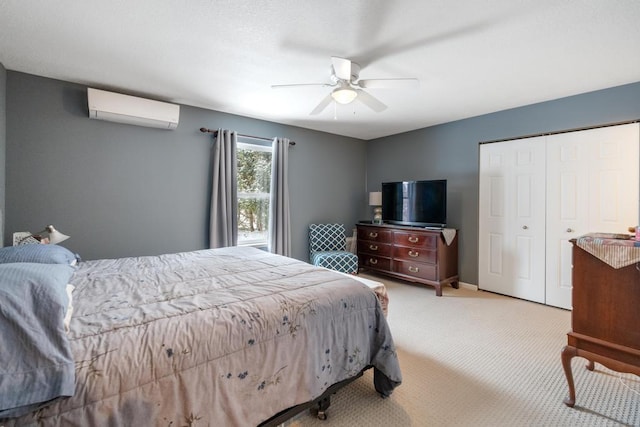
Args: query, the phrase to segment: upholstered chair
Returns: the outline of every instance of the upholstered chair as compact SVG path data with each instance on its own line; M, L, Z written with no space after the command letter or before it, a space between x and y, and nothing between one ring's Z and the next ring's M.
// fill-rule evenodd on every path
M310 261L313 265L325 267L329 269L351 274L357 274L358 270L358 257L354 253L347 251L346 244L346 234L344 224L311 224L309 227L309 249Z

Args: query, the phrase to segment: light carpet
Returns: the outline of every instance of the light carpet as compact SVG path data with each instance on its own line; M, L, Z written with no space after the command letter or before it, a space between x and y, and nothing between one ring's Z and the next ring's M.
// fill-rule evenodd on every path
M371 369L362 377L332 396L327 420L321 422L306 411L284 425L292 427L321 426L327 427L352 426L616 426L623 425L640 426L640 378L634 375L617 373L597 364L593 373L583 368L587 360L577 357L572 360L576 390L576 405L571 409L562 403L569 392L559 356L571 324L570 311L480 291L444 287L442 297L436 297L433 288L423 287L376 276L362 276L386 283L390 298L388 321L393 333L403 374L403 382L390 398L382 399L374 391Z

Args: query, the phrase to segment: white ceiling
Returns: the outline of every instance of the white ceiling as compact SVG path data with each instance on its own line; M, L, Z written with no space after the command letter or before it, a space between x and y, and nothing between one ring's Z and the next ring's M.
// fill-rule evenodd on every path
M633 82L640 81L640 0L187 0L80 0L0 0L0 62L8 69L112 90L364 139L370 139L519 106ZM389 108L376 114L359 102L328 108L318 116L308 115L331 88L315 87L273 90L271 84L329 82L330 56L346 57L362 65L361 78L417 77L420 81L419 89L367 89ZM202 123L211 127L225 127L224 123Z

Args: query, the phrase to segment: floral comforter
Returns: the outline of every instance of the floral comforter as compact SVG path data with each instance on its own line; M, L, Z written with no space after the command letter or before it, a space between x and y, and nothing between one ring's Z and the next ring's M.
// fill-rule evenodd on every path
M351 278L295 260L251 248L234 247L157 256L81 262L71 279L74 309L68 336L75 362L76 388L74 397L60 399L34 413L3 422L7 426L41 423L45 425L173 425L248 426L257 425L283 410L318 397L331 385L355 375L368 366L374 366L374 382L379 393L386 396L401 382L401 375L392 337L378 300L368 286Z

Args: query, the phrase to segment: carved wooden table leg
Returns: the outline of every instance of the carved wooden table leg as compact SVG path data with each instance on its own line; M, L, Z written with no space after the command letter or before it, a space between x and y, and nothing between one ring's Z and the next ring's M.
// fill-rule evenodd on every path
M569 389L569 397L564 399L564 403L569 407L573 407L575 403L575 389L571 366L571 361L573 357L577 356L577 349L574 347L566 345L568 346L563 347L561 354L562 363Z
M442 286L441 284L437 284L435 285L434 285L436 292L436 296L442 296Z

